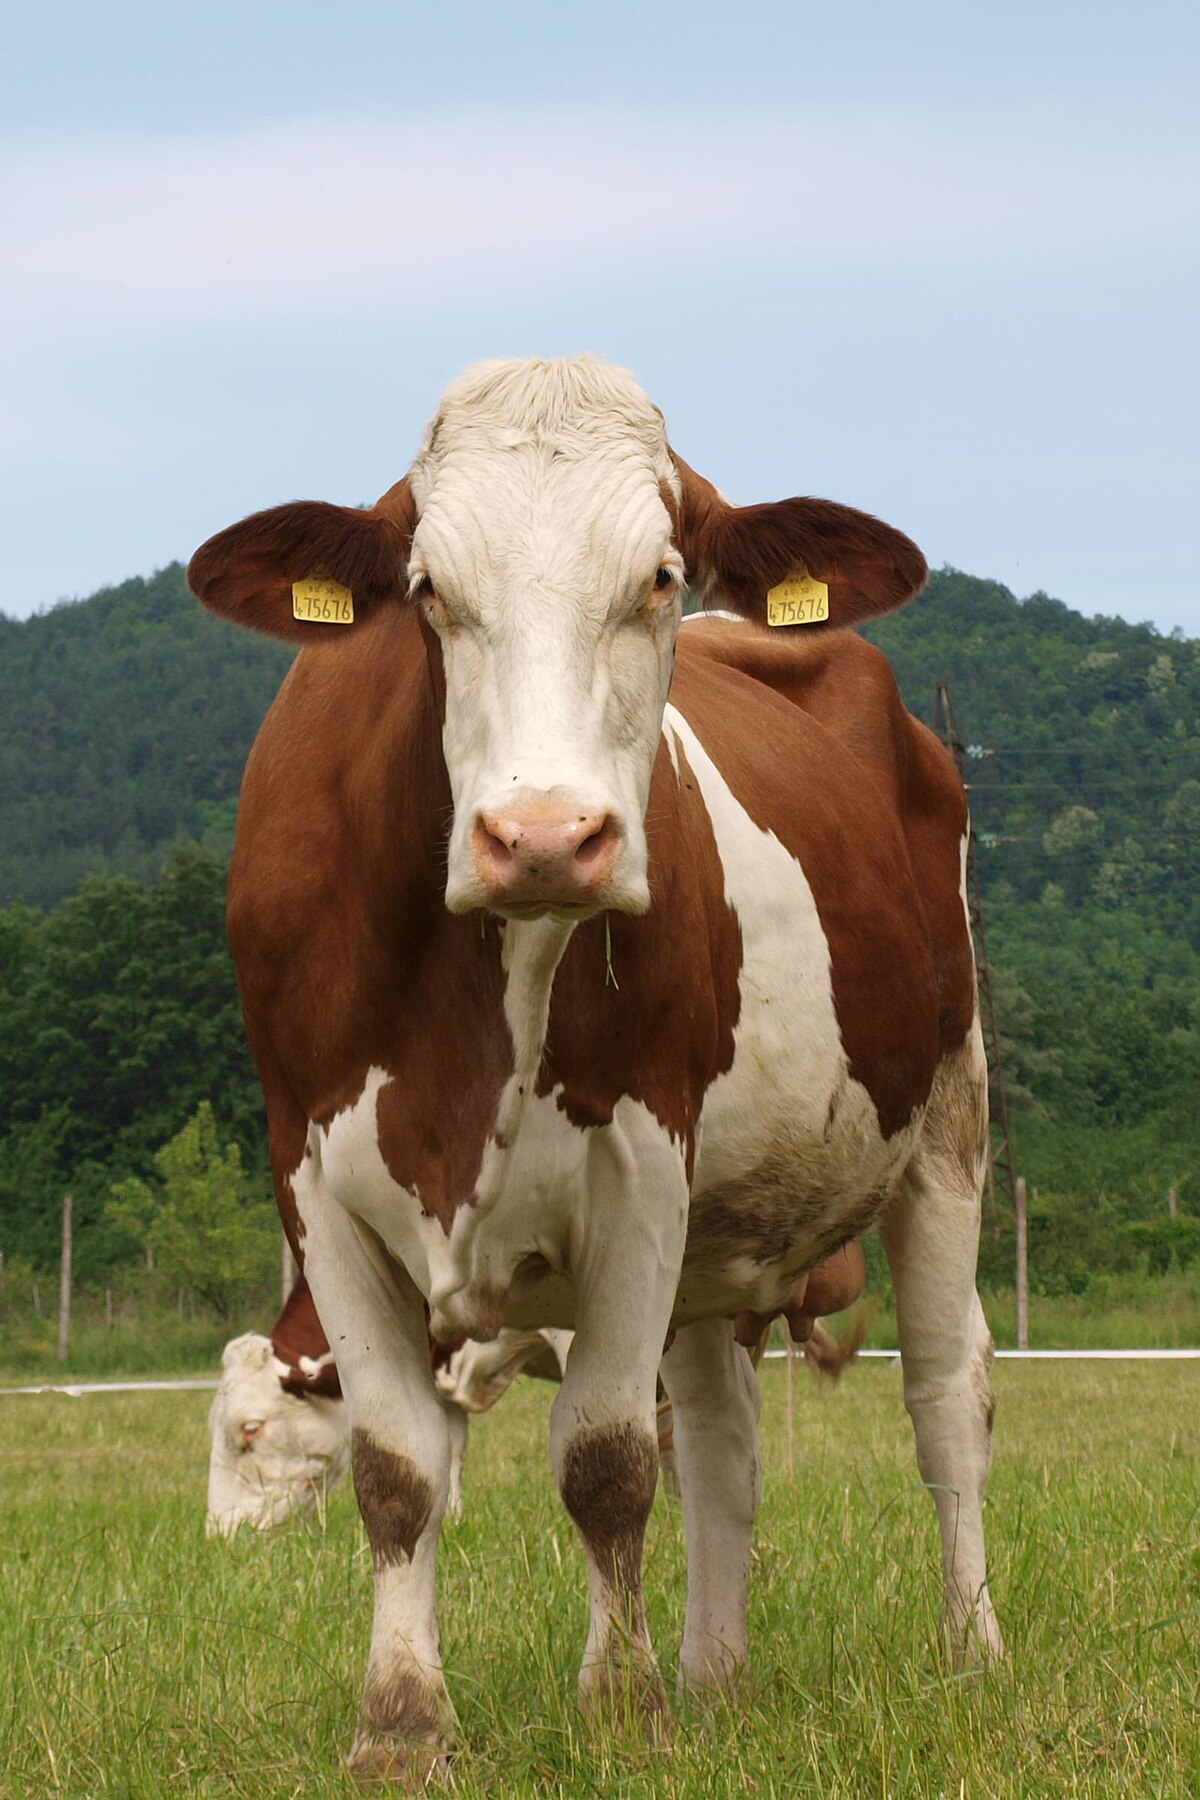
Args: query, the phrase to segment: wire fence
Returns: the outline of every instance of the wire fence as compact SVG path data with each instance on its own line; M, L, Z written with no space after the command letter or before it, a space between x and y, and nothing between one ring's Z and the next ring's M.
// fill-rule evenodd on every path
M24 1386L0 1387L0 1397L56 1394L74 1398L107 1393L194 1391L213 1391L219 1385L215 1378L76 1383L46 1383ZM1200 1361L1199 1348L1128 1348L1054 1349L1001 1349L994 1351L997 1360L1132 1361ZM897 1364L901 1362L900 1350L890 1348L859 1349L855 1360L876 1360ZM766 1351L763 1360L786 1360L787 1350L775 1348Z

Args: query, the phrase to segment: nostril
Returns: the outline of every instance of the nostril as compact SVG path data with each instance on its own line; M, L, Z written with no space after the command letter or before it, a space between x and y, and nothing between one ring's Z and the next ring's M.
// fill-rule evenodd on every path
M498 871L512 865L520 834L513 834L511 828L506 833L504 822L483 815L476 820L473 833L477 852L482 854ZM507 840L509 836L513 837L511 843Z
M607 857L615 846L617 831L611 816L606 816L578 843L573 860L586 869Z

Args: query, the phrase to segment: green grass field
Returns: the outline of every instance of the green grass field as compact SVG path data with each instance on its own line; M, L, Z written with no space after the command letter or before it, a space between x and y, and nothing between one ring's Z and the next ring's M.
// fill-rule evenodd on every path
M818 1389L801 1367L796 1372L792 1470L788 1470L784 1369L765 1374L765 1488L753 1598L754 1690L745 1708L679 1717L670 1751L638 1753L580 1730L572 1700L586 1614L581 1558L549 1477L544 1439L550 1390L524 1382L472 1429L465 1521L444 1532L441 1563L444 1649L464 1734L453 1790L463 1795L800 1796L860 1800L873 1796L1197 1796L1200 1786L1200 1373L1194 1365L1000 1366L998 1447L989 1516L994 1594L1011 1647L1007 1665L984 1676L945 1676L935 1654L939 1588L933 1507L918 1485L897 1370L877 1364L854 1367L839 1389ZM355 1792L339 1761L349 1742L369 1628L370 1563L348 1488L334 1495L324 1519L231 1545L203 1539L206 1394L8 1399L0 1455L0 1795L229 1796L312 1799ZM647 1582L653 1638L669 1667L680 1637L684 1587L679 1513L659 1497L648 1542Z

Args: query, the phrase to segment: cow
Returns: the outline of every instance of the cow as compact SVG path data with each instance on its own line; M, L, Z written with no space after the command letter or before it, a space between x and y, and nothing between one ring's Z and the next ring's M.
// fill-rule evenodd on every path
M696 1692L733 1693L747 1668L747 1586L759 1481L756 1379L728 1319L803 1313L806 1282L871 1225L881 1232L895 1288L906 1400L943 1541L946 1635L956 1657L997 1657L1003 1645L986 1580L982 1509L991 1453L990 1340L974 1281L987 1145L986 1076L963 880L968 821L962 785L942 745L905 711L887 660L850 628L913 599L928 575L917 546L877 518L820 498L734 506L670 447L663 416L626 372L587 358L481 363L450 384L408 473L367 509L295 501L246 518L203 544L187 572L199 601L229 620L301 646L246 766L230 875L228 922L250 1045L264 1090L275 1191L334 1350L352 1421L351 1472L374 1558L375 1617L351 1766L364 1775L418 1781L445 1767L456 1725L439 1653L434 1554L450 1481L448 1425L429 1368L425 1318L438 1341L553 1325L576 1333L550 1419L551 1465L588 1562L590 1621L578 1686L585 1714L635 1716L652 1739L668 1729L669 1703L644 1620L641 1550L656 1481L655 1406L659 1373L673 1406L690 1575L679 1681ZM680 620L685 592L740 619Z
M349 1465L349 1441L340 1382L306 1282L299 1277L268 1337L249 1332L228 1342L222 1354L222 1373L208 1418L210 1445L206 1530L209 1535L232 1535L243 1523L265 1530L298 1511L314 1508L346 1472Z
M233 1536L243 1525L266 1531L293 1515L314 1510L348 1471L350 1431L335 1364L304 1278L300 1274L269 1336L248 1332L228 1342L222 1354L222 1373L208 1419L210 1446L206 1535ZM548 1328L540 1331L502 1330L491 1344L467 1340L451 1349L430 1344L434 1378L446 1409L451 1448L447 1512L454 1519L462 1515L462 1475L469 1415L490 1410L520 1373L555 1382L562 1381L572 1333ZM840 1340L810 1316L802 1348L816 1371L835 1380L858 1350L867 1321L865 1313ZM656 1420L660 1471L667 1493L677 1498L671 1407L664 1395L659 1398ZM739 1322L757 1365L767 1338L759 1321Z

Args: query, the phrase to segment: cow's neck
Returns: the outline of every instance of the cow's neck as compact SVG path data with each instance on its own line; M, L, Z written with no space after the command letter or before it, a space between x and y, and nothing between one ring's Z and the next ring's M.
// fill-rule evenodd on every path
M497 1136L501 1143L514 1141L529 1098L534 1092L545 1045L554 977L575 926L545 918L535 922L508 922L503 926L502 961L505 974L504 1010L512 1040L515 1072L504 1093L497 1122Z

